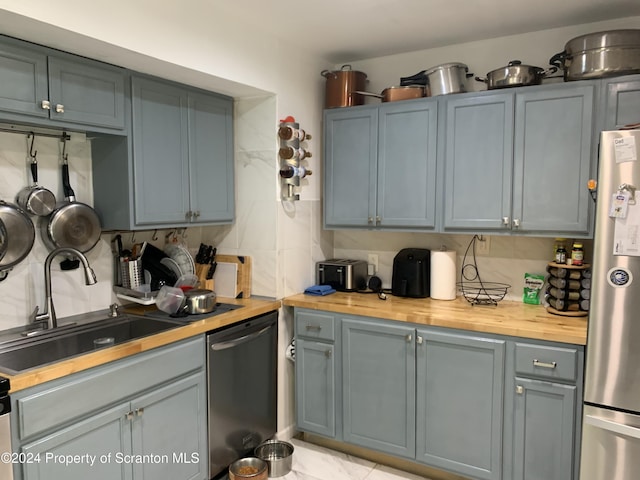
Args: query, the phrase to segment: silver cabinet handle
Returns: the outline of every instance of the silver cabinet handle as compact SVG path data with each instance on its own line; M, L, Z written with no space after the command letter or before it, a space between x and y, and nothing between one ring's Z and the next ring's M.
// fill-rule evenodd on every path
M44 109L49 110L51 109L51 105L49 101L47 100L42 100L41 104L41 108Z
M517 385L516 388L516 393L520 395L522 395L524 392L524 387L520 385Z
M194 211L193 213L193 217L196 219L200 216L200 212L198 211Z
M185 215L186 220L187 219L190 219L192 217L193 213L192 211L187 211Z
M518 219L514 219L513 222L513 227L515 228L519 228L520 226L520 220Z
M558 366L556 362L542 362L536 359L534 359L532 363L534 367L538 367L545 368L554 369Z
M60 104L56 104L56 113L64 113L64 105Z
M136 417L137 416L139 417L142 416L144 412L144 408L142 407L141 407L135 410Z
M416 338L416 341L418 345L422 345L423 343L423 337L418 335Z
M332 351L330 350L326 350L325 353L325 357L327 358L331 358L332 354Z
M132 420L134 416L134 412L131 411L131 412L126 413L125 416L126 420L130 421Z
M376 225L380 225L381 223L381 216L377 215L379 216L376 216Z
M509 226L510 222L510 217L505 217L507 216L503 217L502 218L502 225L505 226Z
M369 216L371 217L368 217L368 224L373 224L374 220L373 217Z
M406 338L406 342L408 343L412 342L413 338L414 337L410 334L409 334L404 338Z
M315 331L320 332L321 330L321 326L315 325L306 325L306 330L309 331Z

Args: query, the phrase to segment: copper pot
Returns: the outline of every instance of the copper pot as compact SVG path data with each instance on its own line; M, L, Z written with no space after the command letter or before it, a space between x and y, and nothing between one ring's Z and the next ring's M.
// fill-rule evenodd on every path
M325 108L346 107L360 105L364 105L364 97L355 92L365 90L367 77L365 73L352 70L350 65L343 65L341 70L335 71L323 70L321 74L326 80Z
M380 98L384 102L390 102L406 100L429 96L425 86L421 85L410 85L406 86L393 86L384 89L381 94L376 94L368 92L360 91L355 92L355 93L366 96L370 96Z

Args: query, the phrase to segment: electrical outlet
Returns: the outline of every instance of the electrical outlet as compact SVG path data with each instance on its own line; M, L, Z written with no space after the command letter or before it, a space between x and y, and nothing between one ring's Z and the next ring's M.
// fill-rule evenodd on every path
M376 254L368 254L368 256L367 263L371 266L373 267L373 273L370 273L370 275L376 275L374 274L378 272L378 255Z
M490 252L490 237L482 234L476 242L476 247L475 251L477 255L482 256L488 256Z

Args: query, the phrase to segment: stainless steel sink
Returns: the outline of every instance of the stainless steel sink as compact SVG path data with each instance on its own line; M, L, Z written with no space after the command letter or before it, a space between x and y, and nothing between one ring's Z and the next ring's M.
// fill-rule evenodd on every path
M132 315L121 315L116 318L110 318L93 322L89 324L60 327L56 329L44 331L33 337L16 340L0 345L0 370L9 374L13 374L93 351L97 349L130 341L184 325L180 322Z

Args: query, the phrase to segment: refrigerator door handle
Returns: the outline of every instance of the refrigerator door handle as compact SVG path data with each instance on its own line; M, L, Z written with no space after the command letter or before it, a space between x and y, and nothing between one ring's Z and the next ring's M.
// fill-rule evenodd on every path
M599 428L616 433L630 437L640 439L640 428L637 428L618 423L591 415L585 415L585 423L593 426Z

